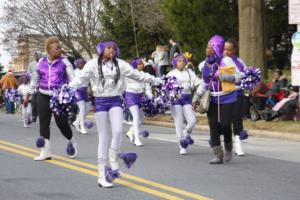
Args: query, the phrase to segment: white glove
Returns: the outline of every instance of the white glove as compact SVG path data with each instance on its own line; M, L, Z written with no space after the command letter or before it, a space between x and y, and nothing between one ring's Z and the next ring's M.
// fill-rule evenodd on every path
M155 77L153 83L153 85L157 86L162 84L163 82L161 78L159 77Z

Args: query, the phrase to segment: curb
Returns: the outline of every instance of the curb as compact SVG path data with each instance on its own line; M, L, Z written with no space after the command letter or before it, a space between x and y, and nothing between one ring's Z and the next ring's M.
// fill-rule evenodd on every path
M251 129L253 130L248 130L249 135L251 136L264 138L268 138L284 140L300 142L300 134L298 133L289 133L277 132L269 131L259 130ZM145 120L144 123L146 125L161 126L166 127L173 128L175 127L173 123L167 122L162 122L147 120ZM195 128L196 130L205 131L209 132L209 127L204 125L196 125Z

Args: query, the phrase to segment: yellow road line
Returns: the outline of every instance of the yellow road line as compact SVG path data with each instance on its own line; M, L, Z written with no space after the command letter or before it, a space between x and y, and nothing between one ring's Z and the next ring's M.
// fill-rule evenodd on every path
M174 187L166 185L135 176L128 174L122 173L122 177L141 183L164 190L178 194L188 197L198 200L213 200L210 198L190 192ZM54 155L53 154L53 158L61 159L70 163L76 164L82 166L92 169L96 169L97 171L97 166L90 163L80 161L60 156ZM0 139L0 144L3 144L15 147L35 153L39 153L40 152L36 150L31 148L16 144L1 140Z
M182 198L178 197L165 193L155 190L142 186L133 183L120 179L115 179L115 182L122 185L138 190L142 191L149 194L159 197L163 199L174 200L183 200ZM94 171L83 168L66 163L56 160L47 160L46 162L65 168L80 172L86 174L93 176L98 176L98 173ZM33 158L37 155L26 152L12 148L6 146L0 145L0 149L14 153L22 155L28 157Z

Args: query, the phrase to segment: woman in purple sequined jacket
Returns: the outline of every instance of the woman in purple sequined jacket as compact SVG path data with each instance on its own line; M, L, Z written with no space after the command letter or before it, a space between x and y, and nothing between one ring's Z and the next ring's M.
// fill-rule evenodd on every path
M233 75L229 75L219 74L219 70L221 61L223 56L224 40L221 36L215 35L209 40L206 51L208 56L202 69L202 74L206 89L211 91L211 100L209 109L207 113L209 124L211 141L211 145L215 156L210 162L210 164L222 164L224 159L229 162L232 158L232 132L231 128L232 116L232 111L235 103L237 99L237 95L236 91L228 92L222 91L222 86L221 82L228 82L235 83L239 78L238 74ZM225 155L223 155L223 148L220 139L220 135L224 135Z
M37 141L37 146L42 148L39 156L33 159L36 161L48 160L51 159L50 140L50 126L52 114L50 107L50 100L53 94L53 90L58 88L72 80L74 76L73 67L71 63L65 58L61 56L62 53L59 39L56 37L49 37L45 42L45 49L48 55L45 57L43 57L38 61L37 68L33 73L32 79L30 85L30 90L25 99L24 100L24 106L28 103L30 95L36 91L38 87L37 102L40 130L40 137ZM71 158L75 158L77 154L77 145L73 137L72 129L69 125L67 116L59 115L54 114L55 121L62 134L66 137L68 141L67 152Z

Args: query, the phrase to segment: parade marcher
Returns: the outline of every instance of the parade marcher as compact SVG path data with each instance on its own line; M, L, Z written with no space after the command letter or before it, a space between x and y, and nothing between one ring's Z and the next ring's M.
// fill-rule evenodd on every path
M120 171L118 160L120 154L123 129L123 112L121 99L124 83L124 78L126 77L144 82L159 84L162 81L146 73L135 70L126 62L118 58L119 54L119 48L114 41L106 41L98 44L97 49L98 57L91 60L86 64L80 77L76 77L69 85L74 88L79 88L82 84L90 81L94 97L95 117L99 137L98 152L98 171L99 169L98 182L99 186L104 187L113 187L113 184L107 180L105 173L109 163L112 170ZM111 143L109 146L109 123L112 133L112 138Z
M50 108L50 100L53 94L53 90L61 88L62 85L67 83L71 81L74 76L74 72L73 68L71 64L66 58L62 57L62 52L60 42L57 37L49 37L45 42L45 49L47 53L47 56L40 59L37 65L37 68L32 77L30 85L30 90L23 102L24 106L26 107L29 101L30 96L38 87L37 99L39 123L40 138L37 141L37 146L42 148L39 156L33 159L36 161L39 161L51 159L50 138L50 126L52 114L52 110ZM54 114L55 121L62 134L67 138L69 142L67 148L67 152L70 158L75 158L77 154L77 144L73 136L72 130L68 122L68 117L64 115L58 115Z
M172 103L171 111L174 121L176 132L177 137L179 142L180 154L183 155L187 154L187 146L193 144L193 141L190 135L196 123L196 119L195 114L192 107L192 94L193 90L197 88L197 93L201 94L203 90L203 84L201 80L196 75L192 70L185 67L188 62L187 58L182 55L178 55L177 57L173 58L172 63L174 69L167 74L167 77L172 77L172 76L177 78L181 84L183 88L182 94L180 99ZM186 128L183 128L183 122L184 118L187 122Z
M18 86L18 82L13 73L12 69L9 69L7 73L1 78L0 83L1 88L3 93L8 89L17 89ZM13 114L15 109L15 107L14 102L13 102L8 99L4 98L5 105L6 111L6 113Z
M208 163L213 164L222 164L223 160L228 161L232 160L232 131L231 127L232 119L232 112L237 96L235 89L234 83L237 82L240 77L236 73L230 74L224 74L220 71L226 68L220 67L220 63L223 55L224 40L221 36L215 35L209 40L206 51L208 56L202 69L202 73L203 79L205 83L206 90L210 90L211 99L210 102L209 109L207 113L209 123L211 142L211 144L215 157ZM223 150L220 139L220 135L224 135L225 151L225 156ZM223 82L230 83L231 87L228 89L222 86Z
M18 88L18 92L22 98L22 99L26 98L26 94L29 92L30 88L30 79L28 74L26 73L22 75L22 83ZM31 122L32 113L32 109L31 102L29 102L26 106L22 104L22 115L24 119L24 127L27 128L28 128Z
M144 95L144 93L145 93L147 97L151 98L153 96L152 93L151 87L149 83L145 83L133 79L127 78L125 79L126 87L125 98L127 107L128 107L132 115L133 119L133 124L130 128L126 135L130 140L132 142L137 146L141 146L143 145L141 141L140 140L140 136L139 136L142 131L146 133L147 134L149 134L147 130L141 130L141 126L144 121L144 113L141 108L141 99ZM131 65L133 68L138 70L139 71L143 71L144 65L143 60L138 58L132 60Z
M234 107L234 112L232 124L233 126L233 130L235 141L235 151L236 155L240 156L244 156L244 151L243 153L242 146L240 136L241 135L246 134L243 125L243 107L245 99L244 92L240 85L241 85L240 81L239 83L236 83L237 91L237 100ZM236 71L240 73L240 74L244 74L246 69L246 65L244 61L236 55L237 51L237 45L236 41L230 39L225 42L224 49L224 57L223 57L221 62L221 66L234 66L236 67Z
M34 54L34 59L29 63L27 73L29 74L29 78L31 79L33 75L35 70L36 70L38 60L40 59L40 55L36 52ZM36 92L31 95L32 114L32 122L36 122L38 114L37 109L37 92Z
M90 110L90 106L88 94L88 82L87 82L78 89L76 91L76 99L79 110L79 112L77 116L76 115L76 119L73 123L73 124L77 130L79 132L82 134L87 134L84 123L87 115ZM75 61L74 63L76 67L75 73L75 77L80 76L81 76L82 70L83 69L86 62L84 59L81 58L76 60Z

